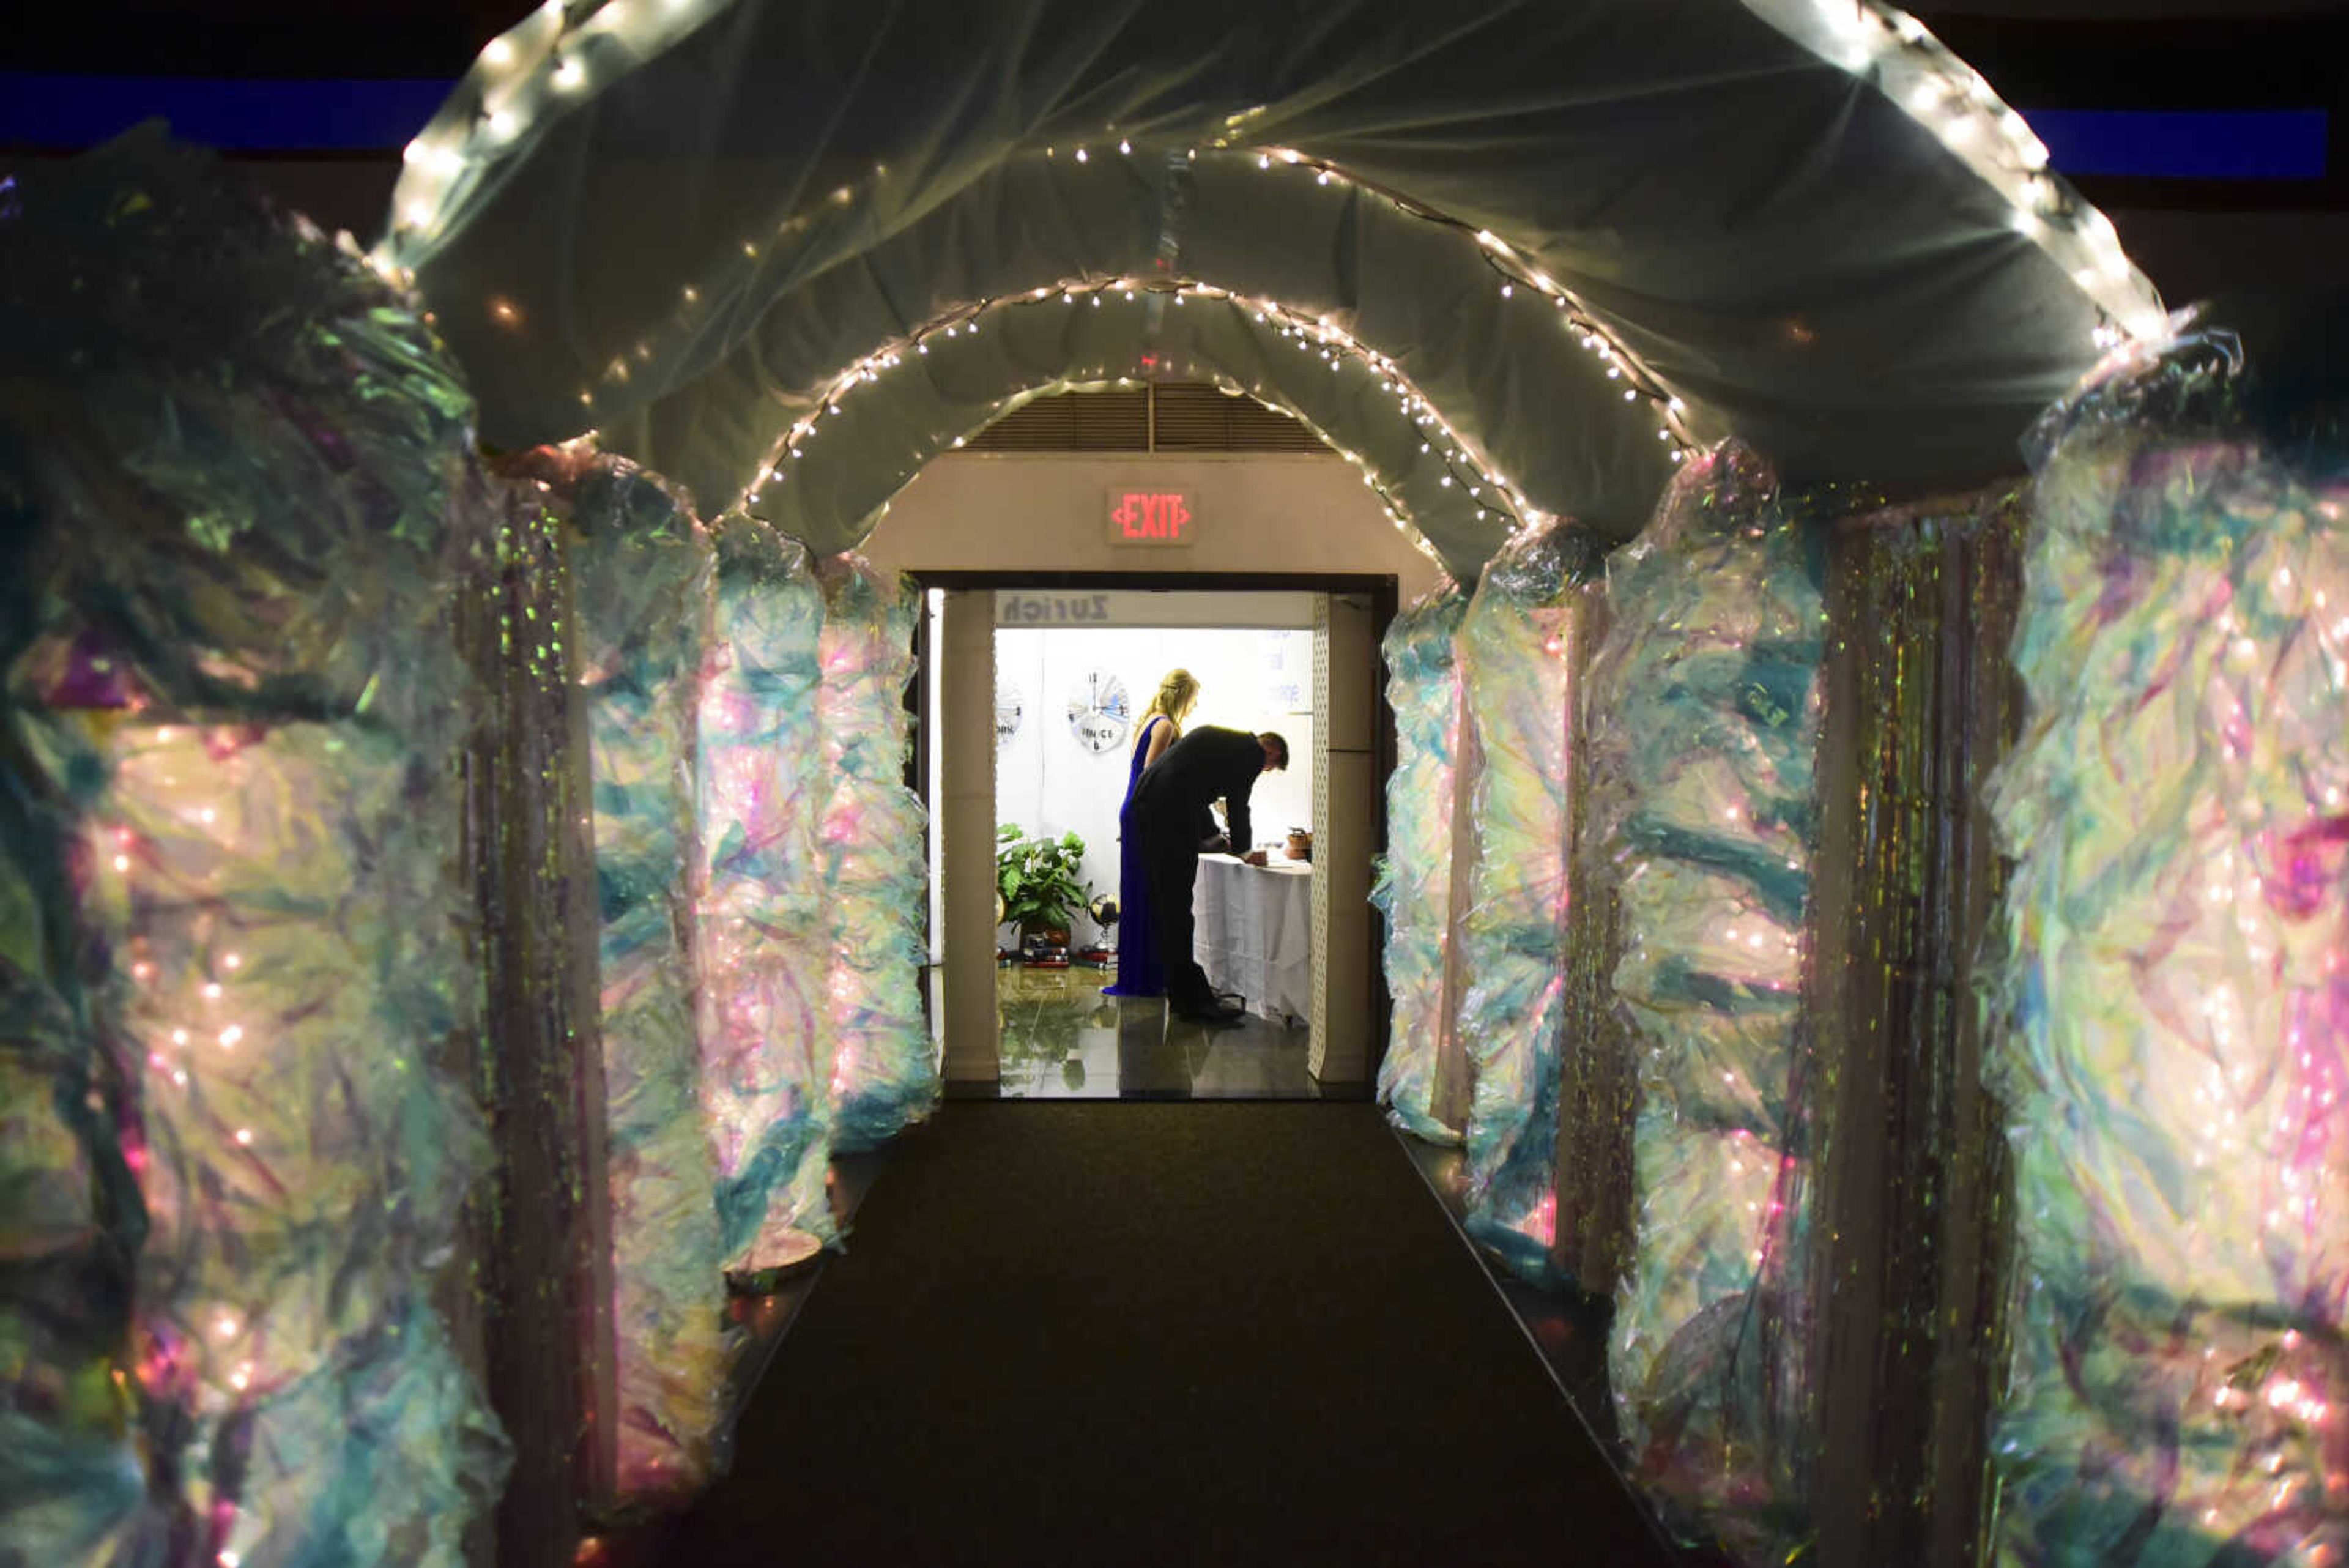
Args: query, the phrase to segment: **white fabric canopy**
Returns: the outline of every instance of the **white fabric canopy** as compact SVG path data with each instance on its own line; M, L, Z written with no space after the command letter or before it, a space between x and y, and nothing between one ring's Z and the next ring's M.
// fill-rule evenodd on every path
M2150 331L2159 307L2096 215L2043 171L2044 153L1975 77L1908 19L1862 0L1463 0L1426 5L1083 3L1070 0L610 0L544 8L495 45L411 151L384 258L412 269L481 393L485 438L523 444L600 429L604 440L688 484L709 511L751 489L794 423L820 410L863 362L881 379L929 374L905 350L963 312L1074 283L1192 281L1272 300L1382 358L1381 379L1441 413L1463 451L1545 513L1573 514L1623 537L1645 519L1677 432L1698 441L1735 433L1798 478L1866 479L1897 487L1961 484L2018 468L2017 434L2092 363L2106 319ZM921 420L867 421L863 455L885 469L984 420L1003 398L1075 378L1154 375L1149 330L995 367L976 398L942 386L913 399ZM1467 507L1410 510L1446 562L1473 568L1497 541ZM872 489L846 487L809 543L834 548L870 524ZM1198 354L1241 386L1227 355Z

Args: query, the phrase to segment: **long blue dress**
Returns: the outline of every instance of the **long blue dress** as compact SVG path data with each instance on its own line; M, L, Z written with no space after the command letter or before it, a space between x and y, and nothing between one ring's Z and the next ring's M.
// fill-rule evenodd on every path
M1150 913L1151 902L1143 857L1133 850L1136 836L1125 815L1132 804L1134 786L1142 774L1154 726L1173 722L1163 714L1154 714L1138 733L1131 758L1128 784L1121 810L1121 836L1117 979L1102 994L1154 998L1164 994L1164 977Z

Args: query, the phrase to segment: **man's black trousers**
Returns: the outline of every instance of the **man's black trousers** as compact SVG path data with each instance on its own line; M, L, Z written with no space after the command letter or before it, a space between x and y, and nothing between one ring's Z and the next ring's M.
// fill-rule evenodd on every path
M1154 812L1137 805L1127 814L1126 842L1141 844L1151 901L1151 909L1170 1006L1178 1010L1203 1011L1216 1005L1208 978L1195 959L1193 893L1196 872L1198 824L1196 811Z

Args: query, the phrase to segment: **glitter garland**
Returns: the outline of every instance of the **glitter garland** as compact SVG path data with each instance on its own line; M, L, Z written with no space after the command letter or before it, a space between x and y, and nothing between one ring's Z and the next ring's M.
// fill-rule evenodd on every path
M1816 1548L1823 1560L1964 1565L1979 1561L1985 1490L1987 1400L2001 1363L2011 1178L2000 1108L1985 1093L1977 960L2004 875L1983 803L1985 779L2011 745L2020 702L2005 655L2018 603L2021 506L2009 491L1842 519L1831 531L1826 727L1819 757L1820 842L1854 846L1818 867L1806 1120L1813 1150L1810 1379L1816 1425Z

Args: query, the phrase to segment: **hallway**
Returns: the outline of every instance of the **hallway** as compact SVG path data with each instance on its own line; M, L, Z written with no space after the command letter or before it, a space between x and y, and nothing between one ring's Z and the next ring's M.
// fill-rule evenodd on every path
M902 1140L750 1401L740 1426L732 1473L664 1536L663 1562L690 1568L770 1563L1549 1563L1626 1568L1666 1561L1630 1501L1376 1109L1367 1105L957 1104Z

